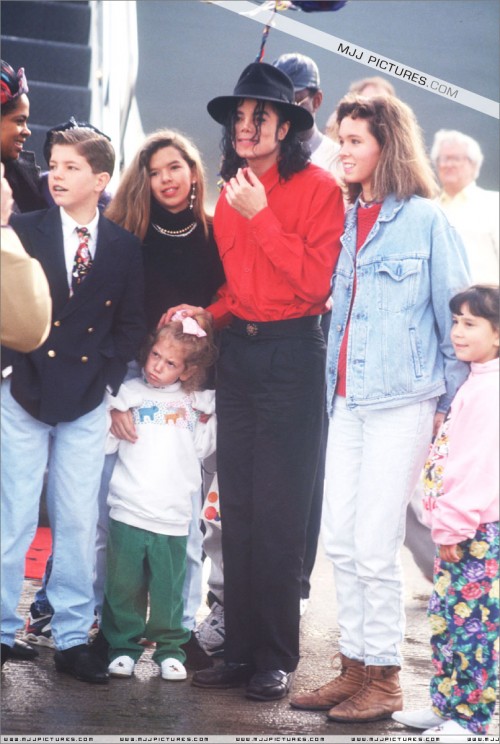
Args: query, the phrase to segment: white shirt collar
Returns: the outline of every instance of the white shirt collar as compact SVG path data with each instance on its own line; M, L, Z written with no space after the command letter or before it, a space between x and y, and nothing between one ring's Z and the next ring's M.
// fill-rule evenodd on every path
M95 215L91 221L85 225L83 225L77 222L60 206L60 212L64 235L74 232L77 227L86 227L88 230L92 238L95 238L97 226L99 219L99 212L97 208Z

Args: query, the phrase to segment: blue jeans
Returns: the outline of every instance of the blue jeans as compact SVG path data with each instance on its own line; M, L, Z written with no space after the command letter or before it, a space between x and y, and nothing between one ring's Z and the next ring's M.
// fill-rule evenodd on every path
M47 596L55 612L51 624L56 648L63 650L87 641L87 634L93 620L94 602L92 582L97 511L97 497L104 458L106 420L104 403L75 421L50 425L33 418L14 400L10 392L10 381L2 383L1 418L1 490L2 512L1 532L2 578L2 643L13 646L16 631L23 627L23 619L16 612L23 585L25 556L37 529L40 496L46 467L48 461L47 505L53 536L53 567L47 586Z

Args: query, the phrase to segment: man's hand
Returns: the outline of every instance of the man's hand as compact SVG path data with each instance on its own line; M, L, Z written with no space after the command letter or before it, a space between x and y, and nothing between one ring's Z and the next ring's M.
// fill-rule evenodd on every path
M250 219L267 206L267 199L264 187L260 181L250 168L239 168L235 176L226 185L226 197L229 204L232 207L244 217Z
M132 414L130 410L122 412L115 409L111 409L110 413L112 421L110 431L116 438L134 443L135 443L138 438L133 420Z
M199 315L205 315L212 323L212 316L210 312L201 307L193 306L185 304L182 304L168 309L161 317L156 328L160 328L170 322L174 314L179 311L183 314L184 317L191 317Z

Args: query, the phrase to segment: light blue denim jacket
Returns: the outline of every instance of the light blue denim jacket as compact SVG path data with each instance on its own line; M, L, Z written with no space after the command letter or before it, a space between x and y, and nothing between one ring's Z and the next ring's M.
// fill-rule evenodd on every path
M328 343L327 372L327 407L331 415L337 376L337 367L341 343L348 323L356 267L356 290L350 320L347 353L346 403L348 408L362 407L381 408L397 407L439 396L437 411L446 411L458 389L468 375L469 365L457 360L450 340L451 314L448 303L452 296L471 284L465 250L461 240L439 207L429 200L415 196L402 202L390 194L384 201L378 219L356 257L357 215L358 202L347 214L341 253L333 276L332 287L333 304Z

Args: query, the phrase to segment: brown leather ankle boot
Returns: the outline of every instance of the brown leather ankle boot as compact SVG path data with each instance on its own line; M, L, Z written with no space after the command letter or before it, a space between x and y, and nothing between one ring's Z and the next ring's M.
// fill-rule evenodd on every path
M364 680L365 672L365 666L363 662L352 660L340 653L341 667L340 674L335 678L321 687L311 692L294 695L290 700L290 704L295 708L307 710L327 710L336 705L349 698L361 689Z
M355 722L374 721L391 717L392 713L403 709L403 696L399 681L400 666L365 666L366 671L363 685L360 690L351 697L338 705L334 706L329 712L327 718L333 721Z

